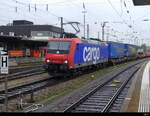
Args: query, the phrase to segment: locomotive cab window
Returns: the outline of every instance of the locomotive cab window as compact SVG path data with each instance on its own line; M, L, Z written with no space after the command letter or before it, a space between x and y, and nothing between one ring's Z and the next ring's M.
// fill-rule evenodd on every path
M48 51L46 52L51 53L65 54L68 54L70 49L70 46L71 42L67 41L50 41L48 44Z

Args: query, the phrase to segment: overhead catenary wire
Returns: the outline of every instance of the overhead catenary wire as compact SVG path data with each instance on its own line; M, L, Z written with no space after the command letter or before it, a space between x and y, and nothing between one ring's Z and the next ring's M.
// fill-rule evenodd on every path
M29 7L28 5L30 4L22 2L21 2L17 0L11 0L18 3L16 4L20 4L23 5L27 7ZM34 11L39 10L43 12L46 12L41 9L36 7L36 4L33 5L35 6L30 5L30 9L31 8L35 9L36 10ZM48 11L51 15L56 17L59 18L59 16L58 16L53 13L49 11Z
M16 1L18 2L14 1L14 4L8 4L6 3L10 1L5 1L5 3L3 2L0 4L6 4L4 5L5 7L5 12L6 10L6 6L8 6L8 9L7 10L11 8L12 9L14 10L10 10L9 14L10 12L14 13L14 12L20 15L15 15L16 19L18 18L16 17L20 18L17 16L21 16L19 17L23 16L24 18L29 17L31 17L29 18L35 21L38 20L42 20L43 23L43 21L41 17L42 16L38 14L40 13L36 13L36 15L34 11L33 13L33 8L35 7L31 6L33 7L29 10L32 12L26 12L24 11L28 9L24 9L30 6L24 5L26 4L21 4L20 3L21 2ZM50 14L46 12L45 13L44 11L45 16L48 15ZM22 6L19 6L22 5L25 7L23 8ZM42 13L42 10L38 10L41 11ZM19 4L20 5L16 5L18 4L19 3ZM17 6L17 10L16 9Z
M59 19L62 17L60 16L59 16L51 12L50 11L50 10L45 11L39 8L38 9L35 3L35 6L32 6L30 3L30 8L36 9L34 10L37 11L38 10L45 13L48 12L46 13L51 13L49 14ZM17 1L17 3L23 5L27 7L29 7L27 3L21 2L17 0L11 0L15 2ZM63 17L63 19L67 22L71 22L69 20ZM82 25L81 24L81 26L82 26Z
M131 21L131 17L129 9L128 10L127 5L125 1L126 0L122 1L124 2L124 5L126 9L127 14L129 15Z
M3 8L0 7L3 10L6 11L6 8L8 6L7 11L9 9L9 14L10 12L20 14L16 16L22 15L23 12L21 10L23 9L19 7L17 7L17 12L15 11L16 5L15 4L12 4L12 5L8 4L6 2L5 3L4 2L0 4L3 4L3 6L6 6ZM33 14L32 15L30 14L30 15L28 15L28 17L30 17L32 20L35 20L36 17L39 18L39 17L37 17L38 16ZM12 17L11 15L7 15L8 17L7 18L10 20L11 19L14 18L14 16ZM23 14L25 16L26 15L27 16L27 12ZM25 11L25 8L23 8L24 11ZM5 17L5 16L2 16L2 14L1 14L2 17ZM39 16L41 16L39 15ZM21 12L20 11L21 11ZM11 17L10 17L11 16Z
M128 23L124 20L116 9L112 4L110 1L111 0L107 0L108 2L111 6L115 12L121 19L124 23L125 24L129 27Z
M36 4L24 3L17 0L9 0L11 1L15 2L11 4L6 4L10 1L6 1L4 2L5 6L8 6L8 9L7 10L11 8L10 12L8 13L16 13L19 15L13 15L13 18L12 18L12 14L11 16L10 14L8 18L9 22L7 21L9 23L13 23L11 22L10 21L10 19L16 18L14 19L19 19L19 17L22 18L20 17L24 17L24 19L28 18L28 17L32 18L32 21L41 20L41 22L43 22L42 17L43 19L43 14L41 19L41 16L38 12L44 13L45 15L46 16L50 15L49 16L51 15L50 11L49 13L47 9L46 11L41 9L40 9L37 5L35 10L35 6L31 6ZM55 24L53 23L52 22L57 21L61 21L59 20L60 18L60 16L56 15L55 16L57 19L58 20L53 20L51 23L52 26L53 25L61 26L59 25L58 24L58 22L56 23ZM64 19L66 22L70 22L68 19L64 18ZM34 12L34 11L38 11L36 12L38 13ZM49 24L49 23L50 22L46 23ZM25 12L28 11L30 12ZM46 19L48 18L44 18ZM81 24L80 26L82 26ZM6 9L5 10L6 12ZM55 15L52 15L53 16Z

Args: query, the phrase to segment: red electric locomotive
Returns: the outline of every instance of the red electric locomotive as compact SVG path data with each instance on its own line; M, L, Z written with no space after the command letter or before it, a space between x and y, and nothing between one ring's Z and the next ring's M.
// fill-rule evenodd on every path
M72 69L74 67L74 63L73 58L74 60L73 56L74 58L74 52L76 48L76 46L78 43L82 43L81 39L77 38L53 38L49 39L49 40L46 52L45 59L45 63L46 63L44 68L50 73L58 73L56 72L63 73L67 73L65 72L69 70L67 69Z
M49 39L49 40L45 57L45 65L44 67L46 70L50 75L65 74L74 74L74 72L82 71L95 68L99 68L100 67L104 64L108 62L108 44L104 43L106 42L94 41L82 40L79 38L52 38L54 39Z

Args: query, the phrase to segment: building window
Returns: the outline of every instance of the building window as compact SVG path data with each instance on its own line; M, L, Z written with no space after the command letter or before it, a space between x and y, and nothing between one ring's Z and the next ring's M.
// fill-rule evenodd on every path
M49 36L49 31L31 31L31 36L35 36L40 37Z
M50 32L49 35L51 37L53 37L53 32Z
M14 36L14 32L9 32L9 36Z
M31 31L31 36L34 37L60 37L60 34L55 32L47 31Z
M3 31L2 33L1 31L0 35L4 35Z
M37 36L43 36L43 33L37 33Z

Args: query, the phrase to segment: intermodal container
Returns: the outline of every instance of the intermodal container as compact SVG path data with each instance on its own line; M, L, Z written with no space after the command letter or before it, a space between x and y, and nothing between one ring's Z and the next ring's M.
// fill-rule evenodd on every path
M125 44L121 43L113 42L108 42L108 49L109 57L110 59L119 58L123 58L125 54Z
M125 44L126 52L127 53L125 53L127 57L135 57L137 55L138 47L139 46L129 44Z

